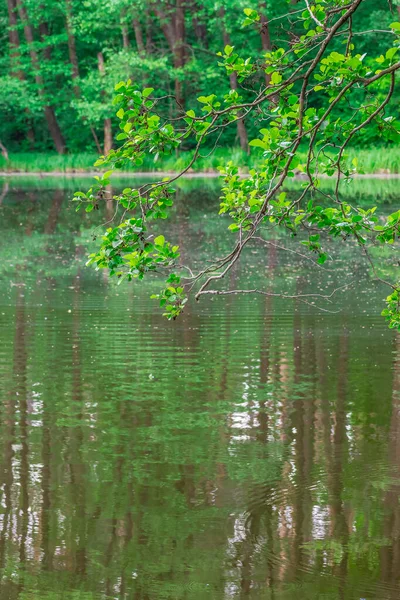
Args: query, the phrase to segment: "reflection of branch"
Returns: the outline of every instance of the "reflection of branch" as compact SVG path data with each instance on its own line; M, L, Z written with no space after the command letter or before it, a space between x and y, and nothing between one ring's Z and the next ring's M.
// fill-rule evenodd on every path
M303 254L295 250L282 246L258 236L254 236L252 239L260 241L266 244L282 250L287 252L292 253L312 263L316 266L326 271L332 269L327 269L321 265L319 263L309 256Z
M217 290L203 290L198 294L224 295L247 294L259 294L265 296L281 298L283 299L298 300L303 303L315 308L316 305L306 300L305 298L319 298L331 303L331 299L338 291L346 289L354 283L352 282L349 283L334 289L330 294L321 294L317 293L303 294L283 294L263 291L256 288L252 289ZM325 312L336 313L340 311L333 311L317 306L317 308Z
M376 280L390 287L394 290L398 289L397 288L396 286L378 276L376 269L376 268L370 255L366 247L362 245L362 248L363 252L371 266L374 275Z

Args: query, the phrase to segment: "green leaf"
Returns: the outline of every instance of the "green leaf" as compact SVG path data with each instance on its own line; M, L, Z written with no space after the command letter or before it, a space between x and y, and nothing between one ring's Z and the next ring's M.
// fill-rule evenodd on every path
M259 147L263 149L267 148L266 147L266 145L262 140L258 139L254 139L249 142L249 146Z
M397 52L398 48L396 47L391 47L393 48L389 48L386 53L386 59L391 60Z
M279 84L282 80L282 76L277 72L273 72L271 76L271 82L274 86L275 85Z
M228 56L230 56L232 53L234 49L235 48L229 45L226 45L224 49L225 54Z
M165 243L165 237L162 235L158 235L154 240L155 245L161 247L163 247Z
M154 88L150 87L149 88L145 88L142 92L142 96L145 98L146 98L151 95L154 90Z

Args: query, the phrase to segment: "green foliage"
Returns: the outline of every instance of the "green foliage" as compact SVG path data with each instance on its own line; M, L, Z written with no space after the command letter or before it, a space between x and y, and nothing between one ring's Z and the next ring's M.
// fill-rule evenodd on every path
M140 278L161 266L171 271L165 289L155 296L166 309L165 315L173 319L181 312L187 294L196 288L196 298L207 293L229 293L229 290L211 289L213 283L222 280L238 259L247 243L260 231L277 227L288 231L291 236L305 234L301 244L316 256L321 266L330 258L324 247L323 238L330 237L357 244L371 261L367 248L370 243L394 244L399 234L400 211L393 213L382 223L376 213L376 207L364 209L347 204L340 196L340 180L350 182L358 167L358 156L349 159L347 149L351 142L372 129L386 142L400 139L399 119L387 112L393 99L395 75L400 66L396 59L399 37L394 26L387 40L390 45L379 57L356 50L353 19L358 15L359 0L341 8L335 0L329 3L307 6L301 17L305 32L296 41L265 53L262 64L250 55L241 55L231 44L226 44L219 63L229 78L246 84L263 73L267 82L245 102L233 86L230 93L201 94L191 110L182 110L177 97L178 117L162 118L162 108L166 98L150 87L141 89L130 80L117 83L115 100L121 133L116 137L123 144L97 161L96 166L110 166L112 170L123 169L126 164L141 166L146 156L168 156L192 139L195 146L194 156L176 177L126 190L113 199L129 211L140 210L140 216L123 222L104 236L99 253L92 256L89 262L110 269L111 274ZM230 162L220 168L223 183L219 212L230 216L228 228L236 238L231 252L194 273L189 267L190 277L179 274L177 247L166 243L163 235L156 237L154 245L148 241L146 223L167 217L173 194L170 184L194 164L203 146L211 141L215 145L228 126L242 120L245 115L263 123L249 145L262 152L262 157L245 179L240 175L238 166ZM87 204L86 210L92 210L105 195L110 170L86 194L78 191L76 199ZM304 174L304 190L293 200L279 190L285 181L300 172ZM392 327L398 325L397 287L392 286L393 291L386 314ZM337 181L333 195L324 193L319 183L323 176L335 176ZM250 7L246 12L245 26L258 24L257 14ZM341 53L335 47L337 34L344 36L345 48ZM351 104L353 113L350 119L342 108Z
M15 26L10 22L6 2L2 2L0 14L5 38L0 51L0 112L0 138L10 152L33 150L42 152L52 150L53 144L44 117L44 106L52 104L70 152L97 152L94 132L103 147L103 120L111 117L113 133L119 128L112 103L112 88L118 81L130 78L142 88L151 86L157 88L157 95L167 97L161 113L162 119L176 114L177 107L172 95L177 80L182 84L185 109L192 110L196 97L216 94L230 97L236 104L241 96L248 102L259 88L263 69L271 76L272 83L278 84L283 60L279 56L282 39L298 39L297 56L310 56L310 44L320 39L322 33L302 2L303 16L291 21L289 28L283 16L291 9L285 0L265 2L264 15L270 21L268 26L261 20L258 2L240 0L233 3L221 0L216 4L208 0L199 4L183 6L183 19L185 24L183 64L178 66L174 49L181 43L168 38L168 31L174 31L177 9L176 3L135 0L106 0L100 3L94 0L61 2L24 0L23 4L34 33L33 45L26 42L23 22L17 10ZM384 0L377 0L372 10L368 3L362 2L354 18L354 27L367 33L354 39L359 47L358 58L355 53L347 63L343 36L332 40L334 64L326 65L327 69L362 69L358 62L365 63L360 57L373 51L382 68L396 60L396 52L387 46L383 31L398 33L399 29ZM243 83L246 78L248 85L233 90L228 79L222 79L215 56L221 51L220 60L231 74L236 74ZM234 128L225 128L219 141L224 147L235 145L237 138ZM381 134L370 127L368 137L359 137L357 144L381 143ZM39 89L30 55L33 46L38 55L39 73L43 81L43 90ZM266 53L261 50L260 30L267 27L272 49ZM329 11L329 7L318 2L312 7L314 18L321 20ZM230 43L223 42L220 9L224 10L224 26L230 38ZM6 43L6 35L17 32L18 48ZM249 120L245 123L251 137L257 137L257 126ZM104 55L104 73L100 74L98 64L98 52ZM342 109L350 120L352 112L348 103ZM71 46L76 49L76 66L71 60ZM194 147L188 139L183 149ZM141 36L144 48L139 47Z
M99 253L92 256L89 262L110 269L111 274L139 278L162 267L170 273L164 290L155 296L166 309L166 315L173 319L181 312L186 295L196 288L196 298L208 293L230 293L212 285L222 280L239 258L245 246L263 229L282 228L291 235L303 237L301 244L317 257L317 263L322 265L330 258L323 239L330 237L360 246L371 262L367 247L371 244L394 244L399 234L400 212L393 213L382 223L374 206L366 209L351 206L340 197L340 181L350 182L358 167L358 157L347 154L349 145L373 132L387 143L400 139L400 122L392 111L396 72L400 67L396 59L400 38L395 25L384 39L388 47L379 55L363 52L358 48L357 39L364 32L355 30L360 2L356 0L342 8L337 0L307 6L300 19L304 32L292 43L289 38L281 47L264 52L262 63L250 54L237 51L233 45L226 43L219 62L230 82L242 82L244 90L258 81L264 80L247 100L238 95L236 83L229 92L210 90L199 96L190 110L184 110L177 96L175 117L165 116L164 105L171 98L148 86L143 89L130 80L117 83L114 101L120 130L117 138L122 144L97 161L96 165L112 168L85 194L79 191L75 198L90 211L106 196L110 173L127 165L141 166L146 158L167 156L189 143L195 146L192 158L177 176L158 182L145 184L112 198L117 204L140 215L123 222L104 236ZM240 175L239 166L230 161L220 168L223 183L219 213L230 217L228 228L235 237L232 251L195 272L188 268L190 276L180 272L182 266L177 264L177 247L166 243L163 235L157 237L155 245L150 242L146 224L168 217L174 191L170 185L195 163L204 145L217 145L222 134L245 117L258 129L249 144L262 154L245 179ZM299 173L304 177L303 190L294 200L281 191L282 184ZM326 194L320 186L321 178L334 176L337 182L333 194ZM257 13L251 8L245 10L246 26L258 27ZM391 326L397 326L396 311L391 307L388 314ZM339 52L336 38L342 36L342 48ZM352 106L350 119L344 107Z
M387 308L384 309L381 314L383 315L388 322L390 328L400 330L400 288L398 287L394 289L393 293L386 298L386 302Z

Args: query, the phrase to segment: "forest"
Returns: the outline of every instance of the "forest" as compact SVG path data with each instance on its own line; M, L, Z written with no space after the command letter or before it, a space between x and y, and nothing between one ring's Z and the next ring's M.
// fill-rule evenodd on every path
M53 165L61 164L53 154L81 155L82 167L90 167L97 154L106 154L114 146L119 124L113 101L115 83L130 78L139 88L152 87L157 95L170 97L161 110L167 118L176 115L177 103L186 110L192 108L197 99L217 90L220 96L238 88L244 100L251 98L263 75L255 74L243 84L235 71L227 77L222 73L218 53L225 47L246 48L246 56L254 60L288 42L298 40L304 33L304 24L299 17L304 10L298 1L242 0L226 1L176 0L172 2L144 0L9 0L1 2L2 42L0 52L0 136L3 157L25 154L28 165L46 152L54 156L39 170L56 170ZM393 4L389 11L387 0L363 1L354 17L354 28L365 33L357 38L357 52L364 53L385 54L390 23L397 20L400 7ZM217 166L223 156L238 156L244 165L249 164L249 141L257 134L254 119L238 119L236 126L224 131L213 154L199 168ZM360 148L368 171L384 170L397 171L400 161L398 149L393 140L383 139L378 130L371 130L351 145ZM144 165L145 170L174 166L177 154L171 158L164 157L164 163L147 160ZM243 28L244 11L258 10L259 22ZM190 140L179 145L180 154L194 149ZM393 102L396 119L399 115L399 92L395 91ZM338 38L331 47L340 51L344 40ZM348 105L342 108L350 119L353 108ZM393 144L390 155L383 149ZM289 14L290 27L283 17ZM374 158L368 151L374 145Z

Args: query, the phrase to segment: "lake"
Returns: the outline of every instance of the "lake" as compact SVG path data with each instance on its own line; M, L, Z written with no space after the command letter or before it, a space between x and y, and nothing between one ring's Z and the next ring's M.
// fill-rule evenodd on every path
M400 598L400 339L379 316L388 290L372 280L370 266L356 246L328 245L334 259L318 269L313 262L278 248L283 244L304 252L295 240L274 238L271 243L252 246L224 285L231 288L251 286L288 294L318 291L324 295L347 282L350 286L315 306L268 296L234 296L207 298L191 303L178 321L167 322L150 294L159 289L157 281L116 284L103 273L84 266L93 243L93 229L108 219L110 206L89 214L77 213L70 201L72 190L85 186L80 180L14 178L1 181L0 302L0 563L2 600L156 600L160 599L373 600ZM218 256L232 243L227 220L217 216L218 182L183 181L177 192L177 205L166 237L180 244L185 261L201 262L212 251ZM347 192L351 201L371 206L379 200L380 210L389 212L400 199L398 181L355 181Z

